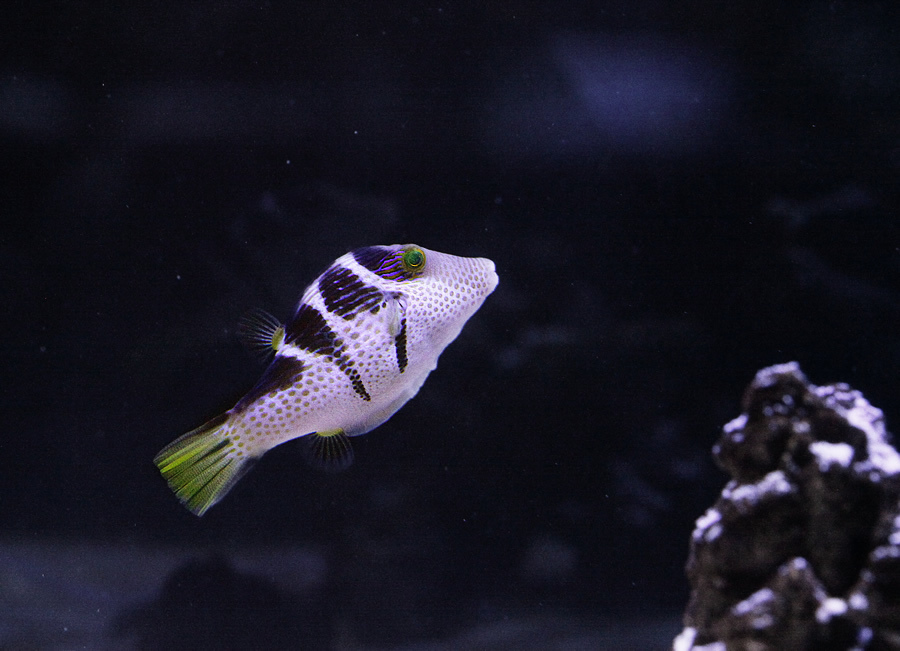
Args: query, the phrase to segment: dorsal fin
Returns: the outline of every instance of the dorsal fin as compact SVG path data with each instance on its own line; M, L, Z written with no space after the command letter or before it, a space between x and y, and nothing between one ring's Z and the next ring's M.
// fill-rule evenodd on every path
M248 312L239 320L238 331L242 341L249 349L258 354L264 359L280 349L284 342L285 334L285 328L275 317L263 310L257 308Z

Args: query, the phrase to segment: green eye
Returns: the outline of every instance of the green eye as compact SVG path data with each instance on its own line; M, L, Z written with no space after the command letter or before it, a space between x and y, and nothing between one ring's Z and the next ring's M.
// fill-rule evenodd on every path
M402 261L407 272L414 273L420 272L424 269L426 258L425 253L420 249L416 248L412 248L403 252Z

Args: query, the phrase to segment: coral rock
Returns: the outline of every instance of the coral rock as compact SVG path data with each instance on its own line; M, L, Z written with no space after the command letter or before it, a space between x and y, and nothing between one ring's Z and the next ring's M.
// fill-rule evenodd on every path
M900 456L889 442L881 411L871 406L860 393L843 384L811 386L795 362L760 370L743 397L743 413L724 427L723 435L712 451L719 465L732 476L717 501L696 523L686 570L692 589L684 620L685 628L673 646L678 651L698 651L802 649L900 649Z

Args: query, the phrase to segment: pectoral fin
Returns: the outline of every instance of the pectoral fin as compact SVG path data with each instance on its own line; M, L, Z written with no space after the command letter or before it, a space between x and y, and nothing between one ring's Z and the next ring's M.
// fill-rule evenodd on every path
M392 337L396 337L404 327L407 307L406 302L406 297L398 293L389 293L386 298L386 313L388 332Z

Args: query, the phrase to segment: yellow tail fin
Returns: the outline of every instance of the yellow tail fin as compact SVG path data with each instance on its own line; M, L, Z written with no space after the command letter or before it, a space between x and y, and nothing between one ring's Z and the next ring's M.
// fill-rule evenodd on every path
M222 414L172 442L155 455L154 462L180 501L194 514L201 516L212 506L218 502L250 468L252 458L237 452L224 427L228 420L228 414Z

